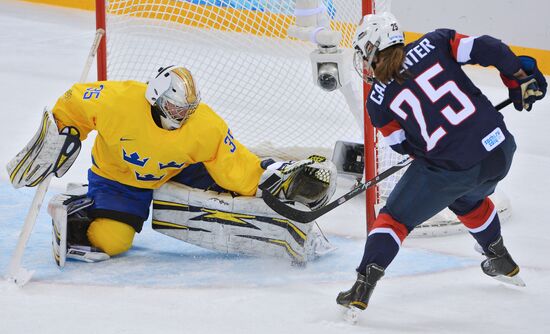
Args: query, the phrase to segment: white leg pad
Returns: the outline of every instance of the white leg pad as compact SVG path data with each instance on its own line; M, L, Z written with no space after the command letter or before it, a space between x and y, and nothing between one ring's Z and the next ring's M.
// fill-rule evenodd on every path
M229 194L220 194L216 192L196 189L174 182L169 182L154 192L153 201L153 229L159 232L201 247L227 253L236 253L257 256L285 257L295 262L302 263L322 254L314 250L319 243L314 241L323 236L318 233L311 233L315 222L305 224L289 220L277 214L266 205L261 198L244 196L238 197L233 197ZM302 210L306 209L305 205L295 203ZM331 244L323 237L325 246Z

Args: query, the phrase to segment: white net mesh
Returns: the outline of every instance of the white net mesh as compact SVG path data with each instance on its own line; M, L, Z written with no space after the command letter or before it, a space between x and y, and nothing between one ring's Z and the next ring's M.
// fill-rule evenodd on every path
M376 148L378 168L379 173L395 165L399 162L404 159L404 156L397 154L390 148L384 143L383 138L380 132L377 132L377 139ZM404 173L408 167L406 167L397 172L390 176L384 181L379 184L378 189L378 193L381 202L384 202L387 198L397 182L401 177Z
M203 100L225 119L238 139L259 156L275 156L286 159L300 159L314 153L330 156L336 140L362 141L362 131L339 92L326 93L313 84L309 54L316 45L289 38L286 31L293 19L295 1L289 0L112 0L107 3L108 78L112 80L131 79L145 81L161 66L176 64L188 67L198 82ZM332 19L331 27L341 31L344 37L341 46L350 47L356 24L361 16L361 0L326 0L325 4Z

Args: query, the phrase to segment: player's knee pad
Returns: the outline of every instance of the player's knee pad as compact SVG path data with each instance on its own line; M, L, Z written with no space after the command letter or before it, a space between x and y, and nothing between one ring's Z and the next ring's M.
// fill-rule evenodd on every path
M108 218L95 218L87 230L87 236L92 246L96 247L102 250L111 257L125 252L131 248L133 240L136 231L130 225Z
M206 248L228 253L237 253L255 256L263 256L286 257L295 262L303 263L334 249L319 231L314 222L310 223L300 223L284 218L273 211L259 198L247 196L233 197L229 194L207 191L196 189L177 183L169 182L153 193L153 229L159 232L184 241ZM294 203L302 210L307 208L299 203Z

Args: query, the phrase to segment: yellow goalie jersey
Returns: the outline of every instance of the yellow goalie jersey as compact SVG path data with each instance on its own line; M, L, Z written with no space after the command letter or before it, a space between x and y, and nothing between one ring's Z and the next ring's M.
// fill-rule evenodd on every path
M210 107L202 103L181 128L174 130L166 130L156 126L151 113L151 106L145 98L146 84L134 81L104 81L92 83L75 84L59 99L52 110L59 128L66 126L75 126L80 132L80 139L84 141L90 131L95 129L98 133L92 150L93 172L105 178L138 188L157 189L190 164L202 162L216 183L226 189L245 195L254 195L263 170L260 166L260 159L236 140L226 124Z

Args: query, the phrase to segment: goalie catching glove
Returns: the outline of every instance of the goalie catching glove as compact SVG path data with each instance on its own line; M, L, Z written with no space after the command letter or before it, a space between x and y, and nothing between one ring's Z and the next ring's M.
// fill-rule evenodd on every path
M335 165L329 160L322 156L312 155L308 159L296 161L287 161L275 162L271 159L262 161L262 165L266 170L261 176L258 195L262 195L260 191L268 191L279 198L283 199L296 201L304 204L311 209L316 209L322 206L328 202L336 190L337 171Z
M65 127L59 132L52 114L47 110L44 111L40 127L37 132L31 140L7 165L7 170L9 174L11 182L16 189L25 186L32 187L36 186L41 182L49 175L53 173L58 177L63 176L74 162L77 157L81 147L78 130L73 127Z

